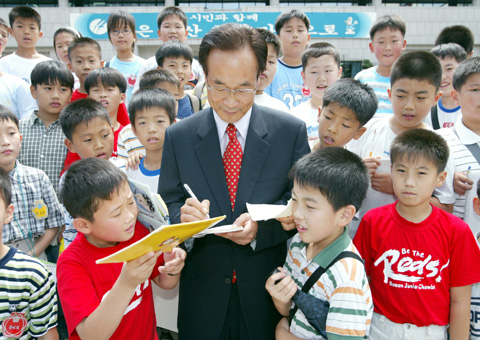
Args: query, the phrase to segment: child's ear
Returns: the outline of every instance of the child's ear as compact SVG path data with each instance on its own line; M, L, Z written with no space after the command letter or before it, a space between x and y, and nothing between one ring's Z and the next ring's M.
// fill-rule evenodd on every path
M185 33L185 39L184 39L185 41L188 37L188 31L186 28Z
M437 177L437 181L436 186L437 188L441 186L445 182L447 174L447 172L445 171L441 172L440 172Z
M302 79L305 84L306 80L306 79L304 71L302 69L301 73Z
M406 49L407 41L405 40L404 39L402 47L402 51L405 51Z
M64 143L68 150L69 151L72 153L78 153L75 150L73 143L67 138L65 138Z
M83 218L78 217L80 218L75 218L73 221L73 225L76 230L84 234L89 234L91 231L91 222Z
M353 138L354 140L358 140L365 132L367 129L366 127L363 127L359 128Z
M459 100L459 94L457 90L453 89L451 93L452 98L453 98L456 105L460 105Z
M67 64L67 66L71 72L75 72L74 71L70 62Z
M38 99L37 96L35 87L32 85L30 87L30 91L32 96L34 99Z
M443 94L443 93L442 91L438 91L436 95L434 101L435 99L435 103L437 103L440 98Z
M343 68L340 66L339 68L337 80L341 79L341 75L342 75Z
M369 44L370 52L373 53L374 53L374 47L373 42L370 42Z
M477 215L480 215L480 202L479 198L475 197L474 196L473 202L473 206L474 210Z
M11 222L13 219L14 208L13 204L10 204L6 209L3 224L7 224Z
M311 37L310 33L309 35L308 33L307 39L307 43L310 43Z
M40 39L43 35L43 33L41 30L39 33L39 37Z
M391 103L392 92L390 88L387 89L388 97Z
M104 66L104 60L103 61L102 59L100 64L102 69Z
M132 131L134 134L134 135L138 137L138 135L135 128L134 124L131 124Z
M122 93L121 96L121 103L124 103L126 99L126 93Z
M352 220L355 215L356 211L355 207L352 205L348 205L342 208L341 209L341 214L339 224L341 226L345 226L349 224Z

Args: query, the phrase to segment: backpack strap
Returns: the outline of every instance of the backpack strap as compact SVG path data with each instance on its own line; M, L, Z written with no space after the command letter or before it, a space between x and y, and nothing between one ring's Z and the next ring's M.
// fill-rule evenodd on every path
M337 262L342 259L348 257L353 258L359 261L364 265L364 260L357 254L351 251L345 251L341 253L324 268L320 266L316 269L314 273L308 278L304 285L302 289L303 292L308 293L313 286L324 273L332 266ZM294 316L298 309L298 305L294 305L296 306L290 310L289 317L289 324L291 324Z
M437 104L435 104L431 109L431 117L433 129L436 130L440 129L439 119L438 118L438 113Z
M200 109L200 99L193 94L193 90L188 90L184 92L187 94L190 104L192 108L193 113L195 113L199 111Z

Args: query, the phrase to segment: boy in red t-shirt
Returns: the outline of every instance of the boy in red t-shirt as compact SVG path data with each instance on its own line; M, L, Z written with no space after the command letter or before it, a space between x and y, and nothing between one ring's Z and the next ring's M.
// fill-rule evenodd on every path
M186 252L179 248L174 248L171 252L161 255L151 252L127 263L118 263L97 265L95 261L118 251L134 243L148 234L148 230L136 221L138 210L125 174L108 161L95 158L88 158L79 161L72 165L67 173L61 193L64 205L74 218L73 224L79 234L67 249L61 254L57 266L57 284L71 340L80 339L157 339L155 315L152 293L151 280L164 289L171 289L177 285L180 272L184 265Z
M370 278L370 283L374 305L374 314L370 331L370 339L447 339L447 327L450 326L450 339L468 339L469 330L471 285L480 281L480 251L468 225L458 217L432 206L430 200L433 190L445 181L446 175L445 168L449 154L449 149L444 139L432 131L421 129L411 129L397 136L392 143L390 154L392 169L391 174L394 192L398 202L370 210L363 218L354 240L355 245L364 258L367 274Z

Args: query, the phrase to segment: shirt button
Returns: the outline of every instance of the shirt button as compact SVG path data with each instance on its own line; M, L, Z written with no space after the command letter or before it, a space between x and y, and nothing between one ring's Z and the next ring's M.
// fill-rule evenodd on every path
M42 158L44 158L44 155L42 154L39 156Z
M47 136L47 134L44 134L43 137L46 138Z
M225 283L226 284L231 284L231 279L227 277L227 279L226 277L224 281Z

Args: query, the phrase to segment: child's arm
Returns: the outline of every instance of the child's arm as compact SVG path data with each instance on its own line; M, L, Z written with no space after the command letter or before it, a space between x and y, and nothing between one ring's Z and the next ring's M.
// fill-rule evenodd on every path
M285 316L289 316L289 311L291 307L292 302L291 300L298 288L296 283L294 281L290 276L286 275L283 269L279 267L280 273L276 273L270 276L266 283L266 288L269 293L272 297L275 306L277 310L281 315ZM278 280L282 280L276 284L274 282Z
M393 185L390 173L375 173L371 179L371 185L373 189L378 191L381 192L389 194L394 194L393 187Z
M57 235L60 228L63 228L63 225L62 227L58 227L50 228L46 229L44 234L37 240L34 246L34 253L33 255L31 250L27 253L32 256L36 255L37 257L41 255Z
M434 206L447 212L452 213L453 213L454 204L445 204L441 203L437 197L433 196L430 199L430 203Z
M49 329L46 334L45 334L37 339L41 340L58 340L59 338L58 334L57 329L56 327Z
M109 293L105 295L103 299L98 306L89 316L85 318L77 325L76 330L80 338L86 340L106 340L110 338L119 325L138 285L148 280L156 263L159 253L150 252L132 261L125 263L119 276Z
M277 325L276 330L275 337L276 335L276 340L293 340L302 339L295 336L289 332L289 328L288 319L285 317L281 319Z
M165 263L164 266L160 266L159 269L160 274L152 280L156 285L163 289L173 289L177 284L179 282L181 270L183 269L185 263L186 253L183 249L179 248L175 248L170 252L164 253L164 259Z
M468 339L469 334L470 318L471 287L471 284L466 286L456 287L451 287L450 292L450 340L464 339Z

